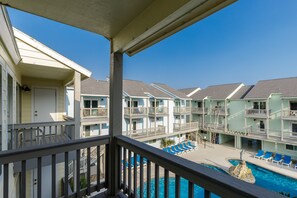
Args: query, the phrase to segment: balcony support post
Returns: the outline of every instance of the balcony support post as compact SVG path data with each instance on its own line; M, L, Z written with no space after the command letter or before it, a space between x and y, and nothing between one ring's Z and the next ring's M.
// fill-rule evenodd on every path
M80 73L75 71L74 76L74 113L75 129L74 134L71 134L73 139L79 139L80 137L80 118L81 114L80 107L81 87L81 75Z
M284 113L283 110L283 100L281 100L281 141L283 141L284 133L284 126L283 113Z
M109 133L111 137L111 141L109 147L108 165L109 167L107 175L108 175L108 197L115 197L120 190L118 170L119 170L119 155L116 141L115 137L122 134L122 101L123 79L123 54L119 52L112 52L110 56L110 104L109 113L110 117L109 122Z
M156 115L156 109L157 107L156 102L156 98L154 98L154 125L155 137L156 135L156 120L157 122Z
M269 102L269 96L266 103L266 117L267 115L266 124L266 131L267 139L269 139L269 127L270 129L269 124L269 117L270 119L269 110L270 109L269 105L270 107Z

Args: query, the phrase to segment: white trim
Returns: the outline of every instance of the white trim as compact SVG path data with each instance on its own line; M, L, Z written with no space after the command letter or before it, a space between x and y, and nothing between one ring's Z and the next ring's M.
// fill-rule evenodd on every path
M186 95L189 97L190 97L197 92L201 90L201 88L197 87L199 88L197 88L188 94Z
M91 72L85 68L77 64L69 59L65 57L53 50L36 40L28 35L13 27L13 29L15 37L29 45L37 49L51 57L59 62L60 62L71 69L72 69L88 77L90 77L92 73L93 72Z
M234 94L235 96L235 93L241 89L244 85L242 82L229 96L228 95L226 99L230 99Z

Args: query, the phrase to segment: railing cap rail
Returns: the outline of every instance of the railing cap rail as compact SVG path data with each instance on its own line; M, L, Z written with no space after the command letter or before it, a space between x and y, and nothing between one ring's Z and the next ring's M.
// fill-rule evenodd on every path
M8 129L14 129L31 128L36 127L51 126L68 125L73 125L76 123L73 121L55 121L53 122L41 122L31 123L15 124L10 124L8 125Z
M74 140L64 143L51 144L49 145L33 146L28 148L24 148L13 150L1 151L0 154L0 164L7 164L24 160L28 160L31 159L50 155L67 152L74 151L79 149L83 149L89 147L102 145L107 144L109 144L110 140L110 136L108 135L104 135L106 136L102 136L82 139Z

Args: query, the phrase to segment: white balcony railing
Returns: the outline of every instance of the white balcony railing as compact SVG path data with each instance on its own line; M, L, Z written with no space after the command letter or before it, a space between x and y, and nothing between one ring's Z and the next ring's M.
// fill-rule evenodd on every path
M282 111L282 115L284 118L288 118L297 119L297 110L284 110Z
M149 114L168 114L168 107L149 107Z
M89 117L107 117L108 115L108 109L106 108L83 108L82 110L82 114L84 118Z
M176 132L180 132L194 130L198 130L199 126L198 128L198 122L192 122L188 123L181 123L183 124L178 123L174 123L173 126L173 131Z
M191 107L174 107L173 110L174 114L186 114L191 113Z
M192 107L191 110L192 113L202 114L204 114L202 113L207 114L208 110L208 108L204 108L204 112L202 107Z
M140 137L138 138L151 135L157 135L165 133L166 129L166 127L162 125L160 125L155 128L150 128L138 129L124 132L125 135L126 133L126 136L135 137Z
M219 106L217 107L212 108L212 110L213 114L224 115L229 114L229 109L227 108L226 110L225 107L221 107Z
M125 107L124 110L124 114L130 116L145 115L147 115L147 108L145 107Z
M247 115L245 116L256 117L267 117L267 112L268 114L269 116L271 112L271 110L269 110L268 113L266 109L246 109L245 114Z
M214 130L219 130L224 131L225 129L225 124L217 123L205 123L205 128L211 129ZM228 126L227 124L227 128L228 130Z

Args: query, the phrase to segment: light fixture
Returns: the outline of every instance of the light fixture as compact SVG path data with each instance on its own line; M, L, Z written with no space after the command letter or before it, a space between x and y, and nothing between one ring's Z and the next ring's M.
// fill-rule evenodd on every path
M31 90L27 85L23 85L22 88L23 91L26 92L30 92Z

